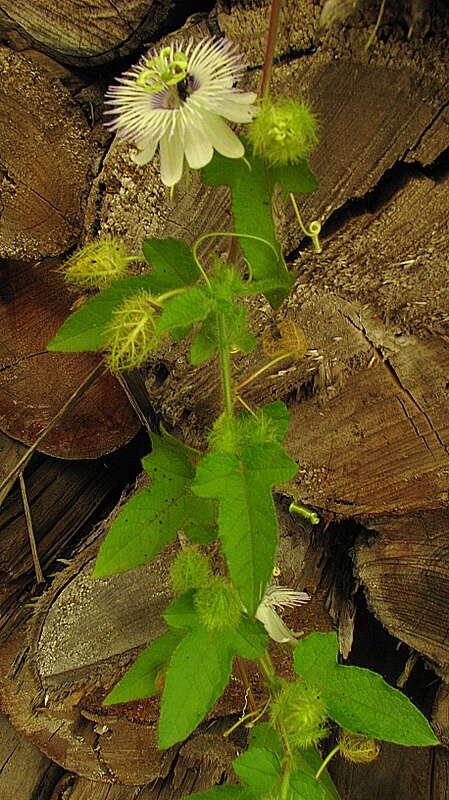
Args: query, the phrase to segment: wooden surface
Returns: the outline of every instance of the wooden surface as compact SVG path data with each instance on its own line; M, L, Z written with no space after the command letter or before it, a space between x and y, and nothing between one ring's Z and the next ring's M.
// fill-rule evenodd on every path
M47 344L68 315L76 297L66 289L62 277L57 271L60 262L49 260L36 265L30 265L24 262L5 262L2 272L2 293L0 299L0 324L2 331L0 346L0 429L12 437L30 445L101 359L96 353L51 353L46 351ZM140 424L122 388L110 373L100 376L75 406L49 434L42 443L40 450L60 458L97 458L127 443L139 430Z
M297 275L293 291L276 316L265 302L252 298L248 304L252 328L259 336L287 317L304 331L310 347L303 361L285 364L244 390L250 404L283 398L292 414L287 447L299 464L298 478L276 495L283 534L282 581L315 595L305 614L287 621L301 630L328 630L327 604L347 654L358 622L353 601L358 587L365 592L370 608L386 629L432 661L442 675L449 665L447 511L449 504L449 297L447 276L449 184L447 98L449 13L436 14L426 38L406 41L402 20L390 3L377 42L365 53L366 38L376 16L376 3L366 3L354 24L317 33L319 3L284 3L273 91L309 97L319 114L321 139L311 161L320 183L316 193L299 201L306 222L317 216L323 223L323 254L315 255L300 233L289 209L276 200L278 223L290 269ZM157 633L167 562L133 575L91 586L88 575L98 530L71 559L35 606L31 628L12 630L18 603L29 599L30 560L22 527L14 555L16 496L10 523L4 522L9 625L0 656L3 705L18 732L70 772L44 800L170 800L229 778L233 752L221 753L219 740L207 739L212 717L196 737L162 757L155 748L155 700L104 710L100 700L145 642ZM25 310L19 326L8 328L4 375L15 387L17 401L46 415L46 395L30 392L34 361L46 368L47 315L67 311L55 276L30 271L35 254L63 253L80 235L118 234L133 252L145 236L185 238L189 243L206 230L230 230L227 190L203 188L195 175L187 188L177 187L173 203L160 183L157 160L141 169L129 160L129 145L95 136L95 149L83 152L78 188L69 196L76 206L70 225L50 234L38 213L33 231L16 236L8 222L8 306L15 309L11 258L17 258L17 296ZM151 403L161 418L190 444L202 444L220 405L216 367L191 368L185 344L162 348L147 369L146 383ZM368 767L337 766L335 776L344 800L447 799L447 752L385 747L380 761ZM191 21L181 35L197 38L220 30L239 43L252 70L245 77L246 88L258 88L268 3L237 3L231 15L221 3L208 22ZM63 547L69 541L70 513L64 521L63 482L51 489L38 481L30 486L40 541L51 564L58 553L58 529ZM69 42L78 21L72 16L67 40L61 23L61 61L105 60L118 51L114 24L103 37L100 14L76 54ZM292 496L316 508L322 519L318 532L305 529L285 511ZM237 680L213 713L219 723L243 708L243 691ZM41 30L26 34L23 19L7 35L12 46L42 47L53 54L54 42L38 43ZM242 380L265 362L261 347L248 357L235 357L233 370ZM7 174L2 174L8 210L19 182L13 144ZM54 78L45 78L39 65L33 73L37 87L66 107ZM75 144L89 141L89 123L68 111ZM64 434L67 454L74 452L80 423L72 422ZM79 100L85 110L94 97L92 118L101 110L91 85ZM27 280L32 288L34 273L43 286L26 304ZM22 59L20 76L27 97L35 98L23 77L32 74ZM202 249L206 262L211 249L227 253L220 241ZM375 640L364 645L367 659L377 654ZM45 520L44 507L55 497L54 515ZM89 196L80 200L90 164ZM23 345L27 314L31 322L27 345ZM76 513L94 501L87 492ZM17 56L8 52L3 63L18 64ZM448 708L440 697L439 725ZM13 447L4 447L5 458L14 458ZM45 23L51 32L55 23L50 13ZM51 118L44 102L45 125ZM38 163L31 154L27 169ZM156 613L145 615L147 602Z
M176 0L117 0L113 3L108 0L98 0L94 3L80 3L75 0L67 0L57 5L50 0L3 0L0 12L0 27L12 40L27 43L56 57L63 62L80 66L104 63L118 57L126 56L144 42L151 40L155 33L172 18L176 6L182 10L184 4Z
M50 79L45 70L37 67L20 55L0 46L0 164L1 192L0 215L0 258L26 258L36 261L45 256L55 256L74 244L79 234L82 221L82 199L87 187L87 179L94 153L86 120L66 89L57 81Z

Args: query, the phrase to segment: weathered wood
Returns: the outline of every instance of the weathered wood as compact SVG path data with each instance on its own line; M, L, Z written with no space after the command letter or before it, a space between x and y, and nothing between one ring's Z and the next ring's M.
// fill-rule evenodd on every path
M0 300L0 325L3 333L0 348L0 429L30 446L99 361L99 355L89 353L63 354L46 352L47 344L70 312L74 297L66 289L61 275L56 271L58 263L50 260L34 266L28 264L8 261L4 263L2 274L2 292ZM77 404L48 435L39 447L41 451L60 458L96 458L118 448L130 440L139 430L140 424L123 390L112 375L104 374L91 386Z
M81 66L105 63L115 58L127 56L145 42L156 39L159 31L173 19L175 10L188 12L181 0L117 0L113 3L103 0L81 4L75 0L65 0L64 4L57 7L49 0L3 0L0 12L0 30L11 39L11 34L18 35L32 46L58 58L62 62Z
M105 505L114 503L128 481L133 480L143 445L133 444L100 461L80 462L63 462L46 458L36 458L25 472L25 483L30 507L34 535L41 564L46 580L50 579L58 559L77 538L90 522ZM23 504L18 485L7 497L0 510L0 641L4 640L32 611L29 601L36 592L34 571L28 535L23 514ZM0 442L6 439L2 434Z
M449 621L449 559L448 555L449 515L447 509L430 509L420 514L404 514L376 520L374 525L377 536L367 544L361 544L356 548L354 558L358 578L365 588L369 606L391 633L435 663L439 671L447 678L449 674L449 650L448 643Z
M4 715L0 713L0 798L14 798L14 800L30 800L30 798L39 796L48 798L58 775L59 769L32 744L17 733Z
M49 78L47 72L21 56L4 48L0 48L0 170L1 179L0 228L0 258L27 258L35 261L40 257L59 254L75 243L79 234L81 223L82 198L86 190L88 172L91 166L94 153L86 120L66 89L59 82Z
M345 800L392 800L410 797L410 787L413 787L413 796L415 800L428 800L429 794L429 776L432 772L433 752L432 748L423 748L403 747L386 742L382 743L380 757L370 764L352 764L337 758L331 762L329 770L338 788L340 795ZM442 800L442 796L436 795L438 800Z

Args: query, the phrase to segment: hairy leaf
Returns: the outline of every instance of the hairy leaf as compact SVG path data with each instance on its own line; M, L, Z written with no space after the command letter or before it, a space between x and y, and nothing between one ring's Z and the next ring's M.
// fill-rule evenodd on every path
M297 752L295 760L298 770L305 772L313 777L315 776L322 764L322 758L317 746L310 746ZM326 768L321 774L319 781L325 791L324 796L325 800L342 800Z
M243 616L237 629L234 633L232 639L232 646L235 653L243 658L250 660L261 658L264 656L267 646L267 635L261 623L246 616Z
M251 747L268 749L280 757L283 755L283 747L281 739L277 731L266 722L262 722L257 724L254 728L250 730L249 739L249 743Z
M149 563L159 550L175 537L178 530L193 520L198 524L212 525L214 521L214 510L210 502L201 501L189 490L194 473L191 451L172 437L152 435L153 450L151 454L144 459L143 465L152 478L152 483L150 487L139 492L127 503L114 521L100 549L93 574L94 579L125 571Z
M185 634L185 631L169 630L146 647L133 664L103 701L105 706L117 703L126 702L150 697L161 690L154 684L160 670L168 661L174 650Z
M270 176L261 158L249 155L250 166L242 159L228 159L215 152L212 160L203 170L203 179L206 184L214 186L227 185L231 188L232 206L236 234L247 234L263 238L268 244L240 236L239 243L251 270L252 278L256 280L273 280L285 288L268 292L266 296L275 307L279 307L286 295L293 280L287 272L275 231L271 202L273 186Z
M428 722L418 709L399 691L388 685L381 676L367 669L351 666L338 665L338 641L335 633L314 633L297 643L294 656L295 670L306 682L320 689L320 693L325 700L329 716L340 725L353 733L411 746L424 746L439 743Z
M172 601L163 614L165 621L172 627L178 629L194 629L199 623L198 617L196 613L193 601L194 591L189 591Z
M199 463L192 490L201 497L219 499L219 534L227 561L231 578L237 587L248 612L254 614L260 602L273 570L278 539L277 524L271 488L292 478L297 470L296 464L275 441L264 444L249 444L244 447L240 456L217 452L210 453Z
M261 237L270 244L271 248L261 242L242 237L239 238L239 244L250 267L253 279L257 282L265 281L268 285L261 289L274 307L278 307L286 295L293 280L286 269L276 236L272 211L272 198L275 185L280 185L284 193L308 193L316 189L316 180L306 160L294 165L270 167L251 152L251 147L247 145L245 159L228 159L215 152L212 160L203 170L203 181L211 186L228 185L231 189L233 215L237 234L249 234ZM270 282L276 286L269 286Z

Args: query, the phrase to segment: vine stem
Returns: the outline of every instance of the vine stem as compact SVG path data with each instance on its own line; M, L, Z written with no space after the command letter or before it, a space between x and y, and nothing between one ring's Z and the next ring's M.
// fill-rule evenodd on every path
M314 778L318 781L322 773L323 773L331 759L335 756L340 749L339 745L335 746L326 757L320 766Z
M269 92L272 73L273 62L279 24L281 4L282 0L272 0L269 25L268 30L264 62L259 95L262 99L268 96Z
M304 224L301 216L293 193L289 193L289 198L291 202L297 219L301 230L307 236L311 238L313 243L315 252L320 253L323 251L319 240L319 236L321 229L321 223L317 220L310 223L309 229L306 228Z
M280 355L273 359L251 375L235 387L235 391L240 391L244 387L257 378L266 371L274 366L281 361L285 359L294 355L292 351L284 354Z
M221 368L223 389L226 413L230 419L233 415L233 392L231 372L231 360L229 347L226 342L226 333L224 315L220 313L217 315L218 327L218 345Z

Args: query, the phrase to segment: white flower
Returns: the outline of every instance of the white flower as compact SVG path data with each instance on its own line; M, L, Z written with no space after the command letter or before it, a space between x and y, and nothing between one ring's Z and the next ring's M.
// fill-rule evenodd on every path
M307 593L294 591L282 586L272 585L266 591L264 597L258 607L255 616L264 626L267 632L272 639L278 642L287 642L296 643L296 637L301 635L290 630L285 624L276 612L275 608L292 607L304 604L310 600L310 596Z
M115 116L107 125L121 137L133 142L139 150L132 158L138 164L143 165L152 159L159 144L162 182L168 186L174 186L182 176L185 156L190 167L196 169L203 167L212 159L214 149L228 158L240 158L244 153L244 147L236 135L226 124L222 118L238 123L249 122L255 114L255 93L242 91L233 87L243 68L236 46L226 39L204 39L195 46L191 40L185 47L176 42L162 49L159 54L149 53L119 79L119 85L108 88L106 102L112 107L106 112Z

